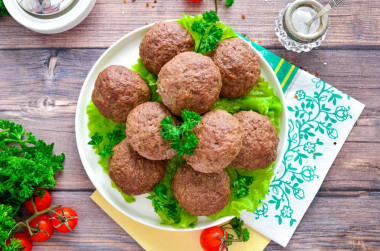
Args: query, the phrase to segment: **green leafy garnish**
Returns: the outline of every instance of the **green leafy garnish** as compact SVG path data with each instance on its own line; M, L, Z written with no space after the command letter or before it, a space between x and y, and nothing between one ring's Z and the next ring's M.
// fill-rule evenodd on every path
M94 103L91 100L87 107L88 123L89 135L91 139L88 144L93 146L93 149L95 149L95 153L100 156L98 163L103 167L103 171L108 174L108 161L109 157L113 154L112 148L117 144L122 141L125 137L125 124L120 124L113 121L102 116L99 112ZM116 188L120 192L124 198L126 202L130 203L135 201L134 196L125 194L118 188L117 188L115 184L111 183L112 187Z
M226 98L219 98L218 100L214 105L212 109L220 109L225 110L232 114L244 110L252 110L264 115L268 116L274 126L275 126L278 133L280 132L280 127L279 127L282 110L282 106L279 97L275 96L273 90L270 86L269 82L264 79L265 78L260 78L259 82L255 86L253 89L247 96L239 98L234 99Z
M0 0L0 16L9 16L9 14L6 8L5 7L4 2L3 4L3 0Z
M4 249L5 245L5 241L10 237L8 235L11 230L16 224L16 222L13 217L15 213L13 208L10 206L2 204L0 204L0 249L4 250L8 249ZM10 244L16 248L18 247L20 248L21 246L19 242L14 242L16 243ZM8 250L15 250L13 249L9 249L12 247L9 247Z
M240 213L244 210L251 212L255 211L262 203L262 200L264 200L269 188L270 182L273 175L273 169L275 162L274 162L265 169L252 170L252 171L244 169L238 169L231 166L227 166L226 170L230 178L231 192L229 202L225 208L219 212L215 214L208 217L214 220L226 216L231 216L240 217ZM241 193L244 189L238 190L241 186L248 188L247 193ZM252 177L252 179L247 180L246 176L247 177Z
M202 15L198 15L192 16L184 14L182 18L178 22L186 29L190 32L195 41L195 51L205 55L209 52L214 50L219 42L225 39L237 37L232 28L224 24L219 22L219 18L214 11L209 11L211 12L206 12Z
M48 145L43 140L38 140L30 132L26 132L21 125L15 123L7 120L0 120L0 218L0 249L6 250L10 250L11 247L5 248L3 246L10 230L17 223L12 219L18 212L20 207L25 201L26 198L30 198L36 188L54 189L55 185L54 174L63 169L64 154L58 155L53 155L53 150L54 144ZM12 247L18 247L17 242L13 242Z
M167 225L171 225L176 228L194 227L197 221L198 217L191 214L184 210L175 199L170 189L172 180L178 167L182 165L184 161L182 157L177 155L170 160L170 161L166 166L166 173L163 179L160 183L155 186L153 190L147 198L151 200L155 211L161 219L161 224Z
M227 7L231 7L234 3L234 0L226 0L226 5Z
M242 198L248 196L249 192L249 186L253 183L254 179L254 177L248 176L244 176L239 174L237 170L235 170L236 172L237 177L235 181L230 184L232 190L237 198Z
M20 205L24 203L25 199L31 197L36 188L54 189L55 185L55 180L54 178L55 172L63 169L63 162L65 158L64 153L58 156L53 154L53 150L54 144L48 145L43 140L38 140L30 132L26 133L22 126L6 120L0 120L0 199L1 203L13 206L14 213L18 211Z
M168 141L171 147L176 151L178 155L182 156L184 154L189 155L193 154L195 148L198 144L198 139L191 130L201 121L201 116L195 112L187 110L182 110L182 115L183 123L178 126L174 125L172 117L168 116L163 119L160 124L161 125L161 129L160 133L164 140Z
M147 82L150 89L151 95L151 101L157 102L161 102L161 97L157 92L157 75L154 74L148 71L143 64L140 58L139 58L137 63L131 67L132 71L133 71L139 74L142 78L144 80Z
M248 229L247 228L243 228L244 224L244 221L240 219L235 217L229 223L236 234L236 236L244 242L248 241L250 237L250 233Z

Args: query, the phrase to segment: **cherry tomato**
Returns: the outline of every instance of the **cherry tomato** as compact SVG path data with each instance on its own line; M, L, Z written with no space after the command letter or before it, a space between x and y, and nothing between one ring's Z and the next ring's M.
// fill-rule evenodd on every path
M10 238L6 241L6 245L8 246L11 242L12 239L16 239L20 240L21 245L23 249L21 250L26 251L31 251L33 246L33 242L32 241L25 232L17 232Z
M206 229L202 231L200 238L200 242L202 247L205 251L218 251L222 243L222 241L217 235L218 233L221 237L228 238L227 233L225 233L223 229L219 227L212 227ZM225 249L224 245L221 250Z
M37 211L41 211L50 207L52 199L50 193L45 189L39 188L32 194L34 195L30 198L34 200L36 208ZM27 199L25 203L24 204L27 210L31 213L35 213L33 207L32 203L30 199ZM36 195L36 191L38 190L42 190L45 192L41 199L40 196Z
M52 218L52 223L54 227L58 232L65 233L73 231L77 224L78 220L77 214L76 213L73 209L66 207L61 207L63 208L59 208L55 211L56 213L52 215L51 220Z
M50 238L53 234L54 232L54 228L50 219L49 215L45 214L43 214L29 222L29 226L34 228L38 228L39 229L37 233L33 234L30 238L32 240L37 242L41 242L45 241Z

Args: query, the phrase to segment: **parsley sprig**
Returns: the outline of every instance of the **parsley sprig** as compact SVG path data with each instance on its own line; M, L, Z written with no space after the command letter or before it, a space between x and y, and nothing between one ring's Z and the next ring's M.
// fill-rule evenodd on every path
M248 229L244 227L244 221L239 218L234 217L231 221L219 227L222 228L224 232L223 236L220 236L218 233L216 234L221 241L220 245L219 250L223 250L223 246L228 251L228 246L232 245L233 242L245 242L249 240L250 238L250 233ZM228 230L233 230L234 232L237 237L237 239L235 239L234 234L229 233ZM227 235L227 238L223 237Z
M230 186L234 191L235 196L238 198L242 198L248 196L249 192L249 186L253 183L254 179L254 177L250 176L243 176L239 174L237 170L235 170L237 175L237 179L233 182L232 182Z
M226 7L228 7L228 8L232 6L234 4L234 0L226 0ZM217 1L219 0L214 0L215 5L215 9L216 13L218 10L218 2Z
M179 125L175 126L171 116L168 116L163 119L160 124L161 126L161 132L160 130L161 135L164 140L169 142L170 146L176 151L178 155L183 156L183 154L190 155L193 153L195 148L198 144L198 139L191 130L201 121L201 116L194 112L187 110L182 110L182 116L183 122Z
M191 29L198 34L201 38L198 48L196 48L196 52L200 53L205 54L216 49L217 45L221 40L223 35L223 30L215 25L219 22L219 18L215 11L210 11L202 14L203 20L196 21L192 24Z
M106 133L107 143L102 146L103 140L105 138L98 133L96 133L91 137L91 141L88 142L89 145L93 145L94 146L98 149L99 153L98 153L101 157L105 158L110 156L113 155L112 147L122 141L125 137L125 133L121 130L116 129L111 132Z

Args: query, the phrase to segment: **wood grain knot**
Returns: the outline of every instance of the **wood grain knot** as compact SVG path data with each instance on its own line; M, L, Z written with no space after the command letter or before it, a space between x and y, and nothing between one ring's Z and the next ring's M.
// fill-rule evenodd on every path
M49 111L55 108L55 100L45 97L46 98L41 98L37 100L36 105L37 109L43 110L47 110Z

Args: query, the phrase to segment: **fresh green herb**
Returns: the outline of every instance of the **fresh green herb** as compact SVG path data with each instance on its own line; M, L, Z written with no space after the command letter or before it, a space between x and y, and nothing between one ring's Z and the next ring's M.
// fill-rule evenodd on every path
M272 123L276 127L278 134L280 131L280 120L282 112L282 106L279 97L275 96L274 93L273 88L271 88L269 82L264 79L265 78L260 78L259 82L255 86L252 90L247 96L234 99L226 98L219 98L217 102L214 105L212 109L220 109L225 110L230 113L236 113L243 110L252 110L264 115L268 116Z
M7 250L3 248L5 247L5 242L9 237L8 235L12 228L16 225L16 221L13 218L14 214L15 214L13 209L11 206L3 205L5 204L0 204L0 249ZM20 244L18 240L18 243L11 244L17 247L18 245L16 244ZM18 246L21 247L21 245ZM11 250L13 249L8 249Z
M220 42L223 35L223 30L217 27L216 24L219 20L219 18L215 11L205 12L202 16L203 20L196 21L192 24L191 29L198 34L201 38L200 45L196 48L196 52L205 54L216 49L218 42Z
M30 198L36 188L54 189L55 185L55 180L54 178L55 172L63 169L64 153L58 156L53 154L53 148L54 144L48 145L43 140L38 140L30 132L26 133L22 126L9 121L0 119L0 217L0 246L5 250L10 249L3 247L9 232L16 223L13 218L19 211L20 205L24 203L26 198ZM13 242L13 247L17 247L17 242Z
M234 3L234 0L226 0L226 5L227 7L231 7Z
M164 178L160 183L155 186L153 190L147 198L151 200L155 211L161 219L161 224L170 225L176 228L190 227L194 227L197 220L197 216L192 215L183 209L175 199L172 193L170 188L172 180L178 167L182 165L184 162L183 158L178 155L173 157L170 161L166 166L166 173Z
M103 171L108 174L108 161L109 157L113 154L112 147L122 141L125 137L125 124L120 124L113 121L102 116L92 101L88 105L86 109L89 120L88 125L89 131L89 135L91 139L88 144L93 146L93 149L95 149L95 153L100 156L98 163L103 167ZM130 203L135 201L134 196L125 194L111 181L111 186L118 190L122 195L126 202Z
M209 11L211 12L206 12L202 15L198 15L192 16L185 14L183 16L178 22L186 29L190 32L195 42L195 51L205 55L210 51L213 51L216 47L217 43L225 39L237 37L236 33L235 33L231 27L224 24L220 22L218 17L214 11Z
M88 142L89 145L91 145L95 146L98 150L99 151L98 155L99 155L103 158L107 158L113 155L113 153L112 149L115 145L119 143L125 138L125 134L123 130L117 129L116 129L111 132L107 132L106 135L107 140L108 138L108 142L105 146L103 143L103 147L102 150L100 146L103 141L103 136L99 135L98 131L91 137L91 141Z
M132 70L137 73L147 82L150 89L151 95L151 101L157 102L161 102L161 97L157 92L157 79L158 79L157 75L154 74L148 71L143 64L140 58L139 58L137 63L131 67Z
M9 16L9 13L5 7L4 2L3 4L3 0L0 0L0 16Z
M244 224L244 221L240 219L235 217L235 218L230 221L229 223L236 234L237 237L244 242L248 241L250 237L250 233L248 229L247 228L243 228Z
M273 169L275 162L270 165L264 169L253 170L239 169L229 166L226 169L230 179L230 183L231 187L235 186L231 189L232 191L227 205L223 210L213 215L207 217L214 220L226 216L231 216L240 217L240 213L244 210L251 212L254 212L262 203L268 191L271 179L274 174ZM240 188L240 190L235 188L234 187Z
M168 141L172 148L181 156L184 154L189 155L193 153L195 148L198 144L198 139L191 130L201 121L201 116L194 112L186 110L182 110L182 115L183 123L179 126L174 125L172 117L168 116L163 119L160 124L161 125L161 129L160 133L164 140Z
M237 179L230 184L231 187L234 192L235 196L240 199L241 198L248 196L249 192L249 186L253 183L254 179L254 177L250 176L245 176L239 175L238 171L236 170Z
M65 158L64 153L58 156L53 154L53 148L54 144L48 145L43 140L37 140L30 132L26 133L22 126L6 120L0 120L0 200L3 204L12 205L14 212L18 211L20 205L28 198L32 196L34 190L37 188L54 189L55 185L55 180L54 178L55 172L63 169L63 162Z

